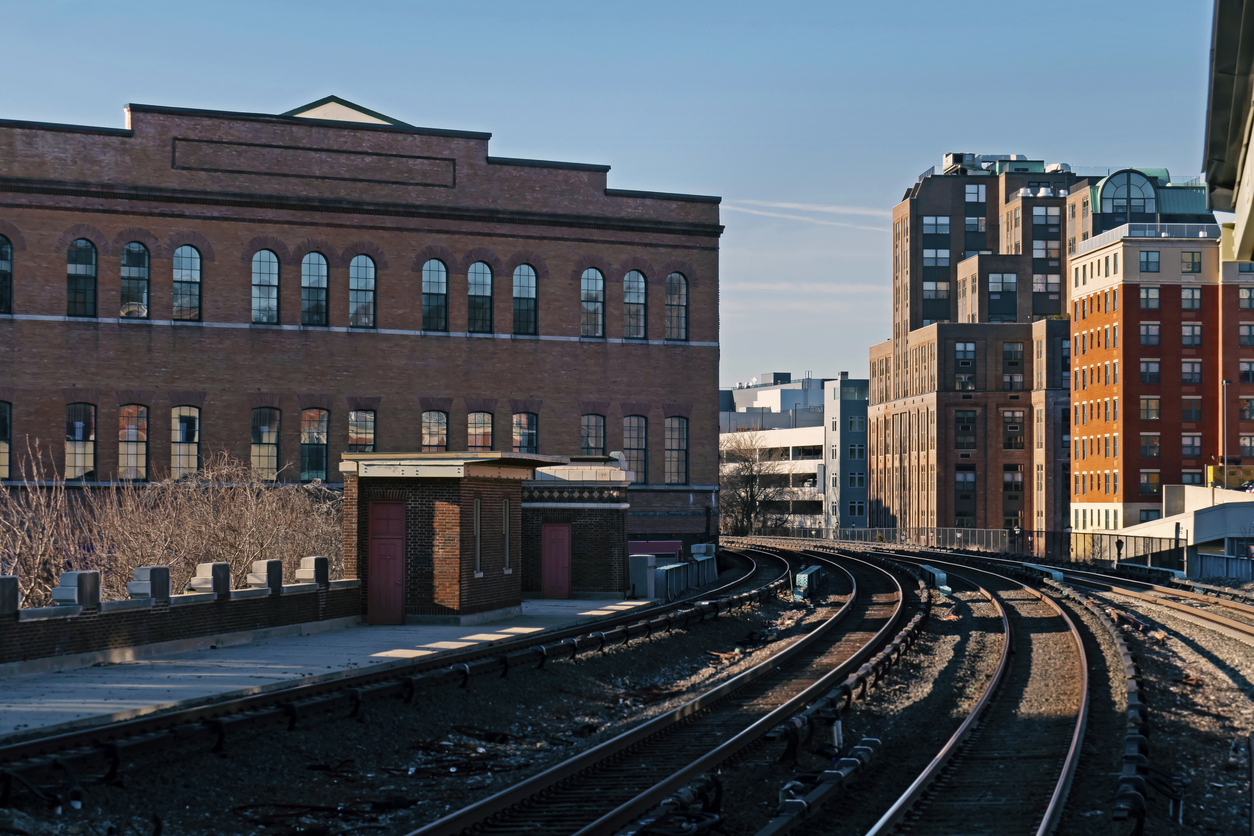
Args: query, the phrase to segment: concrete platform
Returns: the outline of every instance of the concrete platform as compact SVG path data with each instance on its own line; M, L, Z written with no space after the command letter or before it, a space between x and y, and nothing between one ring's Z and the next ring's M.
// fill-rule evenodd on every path
M365 667L400 667L413 660L530 635L540 638L545 632L604 619L651 605L651 601L525 600L520 614L473 626L439 625L368 626L359 624L314 634L265 639L244 645L154 655L142 659L64 671L17 676L0 680L0 744L177 709L342 678Z

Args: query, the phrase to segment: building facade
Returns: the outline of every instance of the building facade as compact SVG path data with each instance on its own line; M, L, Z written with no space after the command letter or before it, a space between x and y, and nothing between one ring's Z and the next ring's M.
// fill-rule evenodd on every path
M848 372L841 372L838 378L825 382L824 425L826 429L823 469L825 476L824 527L829 528L867 528L867 423L868 379L850 379Z
M638 479L629 489L628 537L699 540L708 535L717 490L718 198L609 189L604 166L490 157L487 133L418 128L331 97L280 116L130 105L124 129L0 121L4 206L0 211L0 479L15 479L27 445L37 441L60 473L83 483L179 476L216 451L230 452L276 480L340 482L336 465L342 453L476 451L601 456L619 450Z

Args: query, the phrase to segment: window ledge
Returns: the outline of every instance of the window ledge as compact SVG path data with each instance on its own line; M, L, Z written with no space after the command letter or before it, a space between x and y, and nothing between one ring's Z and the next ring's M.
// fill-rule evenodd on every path
M509 336L513 339L522 340L539 340L541 335L535 334L513 334Z
M607 338L603 336L599 337L585 336L581 335L579 339L581 342L600 343L607 343Z
M506 568L503 570L503 574L509 575L513 574L513 569L511 568Z
M202 320L169 320L170 324L177 326L199 326L203 327L206 323Z
M302 330L321 331L325 331L331 328L330 324L317 325L301 323L299 327Z
M485 574L481 571L473 573L474 578L483 578Z
M147 317L118 317L116 321L120 324L125 324L129 325L134 324L145 324L149 325L153 324L153 320Z
M257 329L276 330L282 330L283 328L282 324L272 323L262 323L253 322L248 325L249 327Z

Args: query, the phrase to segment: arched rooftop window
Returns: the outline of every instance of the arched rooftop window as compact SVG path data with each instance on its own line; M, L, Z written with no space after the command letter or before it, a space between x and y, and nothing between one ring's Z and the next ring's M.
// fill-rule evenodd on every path
M1101 188L1101 204L1103 213L1126 214L1153 214L1157 213L1156 202L1156 189L1149 179L1138 171L1121 171L1107 178Z

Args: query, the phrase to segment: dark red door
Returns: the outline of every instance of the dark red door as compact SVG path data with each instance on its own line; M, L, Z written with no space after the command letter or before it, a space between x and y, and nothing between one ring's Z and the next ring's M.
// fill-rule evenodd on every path
M368 587L368 624L401 624L404 620L404 585L405 522L404 503L375 501L369 504L370 532Z
M546 598L569 598L570 586L571 525L567 524L543 524L542 529L542 595Z

